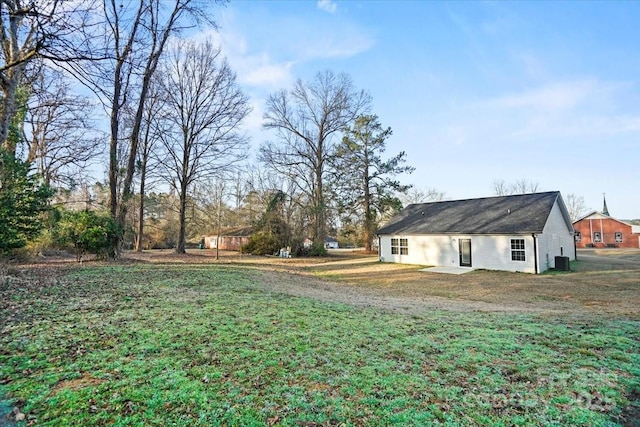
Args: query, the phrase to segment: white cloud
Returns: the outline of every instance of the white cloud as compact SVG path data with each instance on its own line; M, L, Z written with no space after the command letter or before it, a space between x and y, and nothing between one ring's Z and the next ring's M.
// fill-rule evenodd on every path
M240 83L257 89L261 88L267 91L289 86L295 79L294 75L299 71L299 67L313 61L336 58L352 57L370 49L376 44L369 32L347 22L338 25L333 18L320 20L313 23L298 16L291 15L267 16L242 15L247 21L241 21L233 10L227 10L219 17L220 29L199 32L191 37L199 40L210 39L217 45L221 46L223 55L227 58L232 68L237 74ZM318 3L318 7L334 9L336 5L332 2Z
M594 93L598 88L595 81L587 80L561 83L556 83L530 90L525 91L521 93L508 95L488 101L488 105L492 105L499 108L525 108L550 111L567 110L574 108L582 103Z
M261 55L249 56L238 58L235 63L238 74L239 81L245 84L253 86L280 87L285 83L293 80L291 72L292 62L284 63L273 63L265 53Z
M251 97L250 100L251 113L249 115L245 120L243 124L249 135L255 140L257 136L259 136L262 129L263 118L264 112L264 100L256 97Z
M537 88L488 100L468 106L474 113L467 116L477 118L472 125L483 127L489 125L489 132L506 140L554 140L577 137L590 138L600 135L617 135L640 131L640 115L622 108L625 103L625 93L630 88L628 84L616 82L603 82L596 79L582 79L573 81L551 83ZM499 117L501 120L491 120Z
M334 1L330 0L318 0L317 5L318 9L323 10L330 13L335 13L337 9L337 5Z
M231 67L236 73L239 82L250 86L261 86L270 90L274 88L288 85L293 79L291 72L293 61L283 62L274 61L267 52L252 53L248 42L242 34L235 32L231 29L226 28L220 31L211 30L199 33L193 37L198 40L211 39L215 45L220 46Z
M307 40L306 45L301 51L303 54L303 59L311 60L320 59L338 58L351 57L363 52L367 51L373 47L375 43L373 39L367 35L352 31L347 30L341 33L326 33L322 35L318 35L316 39Z

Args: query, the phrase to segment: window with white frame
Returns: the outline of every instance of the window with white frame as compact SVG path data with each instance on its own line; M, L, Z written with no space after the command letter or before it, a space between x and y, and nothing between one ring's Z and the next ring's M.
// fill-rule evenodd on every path
M512 261L525 261L525 239L511 239L511 257Z
M600 242L602 241L602 237L600 232L594 232L593 235L593 242Z
M404 238L405 239L400 239L400 254L403 255L408 255L408 239Z
M581 233L578 231L576 231L575 236L575 241L577 242L581 242Z
M615 232L615 242L620 243L623 241L623 237L622 232Z
M391 241L391 254L393 255L397 255L399 252L399 239L395 238L392 238Z
M408 239L406 238L392 238L391 241L391 254L394 255L408 255Z

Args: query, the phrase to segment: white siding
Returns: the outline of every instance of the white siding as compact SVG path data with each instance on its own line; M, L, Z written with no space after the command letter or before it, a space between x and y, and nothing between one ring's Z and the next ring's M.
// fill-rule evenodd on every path
M217 236L206 236L204 237L205 243L205 247L210 249L214 249L217 248L217 244L218 238Z
M556 202L552 208L542 233L538 237L539 268L541 272L545 271L550 268L555 268L555 256L567 256L571 260L575 260L575 245L574 238L562 214L561 210Z
M380 237L380 260L385 262L437 266L459 266L459 239L471 239L471 259L473 268L535 273L533 236L512 235L474 236L457 235L453 236L446 235L393 236L387 235ZM511 239L525 239L525 261L511 261ZM408 255L391 254L391 238L408 238Z
M550 268L555 268L555 256L567 256L571 260L575 260L575 245L572 226L567 223L560 207L556 201L552 208L542 233L535 237L530 235L381 235L379 251L381 261L409 264L437 266L460 266L459 249L459 239L471 239L471 263L473 268L521 272L536 273L536 260L538 261L537 272L541 273ZM525 247L525 261L512 261L511 239L524 239ZM404 255L391 253L391 238L408 239L408 254Z

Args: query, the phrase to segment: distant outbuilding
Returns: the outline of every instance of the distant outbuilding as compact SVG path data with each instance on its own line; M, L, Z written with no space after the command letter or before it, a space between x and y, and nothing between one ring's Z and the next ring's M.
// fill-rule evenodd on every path
M216 249L237 251L241 251L242 246L248 244L253 231L253 227L237 227L233 228L229 228L221 230L220 235L216 234L212 234L204 236L204 247L211 249Z
M325 240L325 248L328 249L338 249L339 247L338 239L337 241L336 239L331 237L327 237Z

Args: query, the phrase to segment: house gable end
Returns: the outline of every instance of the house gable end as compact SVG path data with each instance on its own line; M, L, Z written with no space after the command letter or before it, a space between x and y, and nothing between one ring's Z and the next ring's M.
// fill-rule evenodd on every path
M625 226L626 227L633 228L633 225L621 220L608 216L596 211L595 211L579 219L573 223L574 225L580 223L581 221L592 220L607 220L615 222Z

